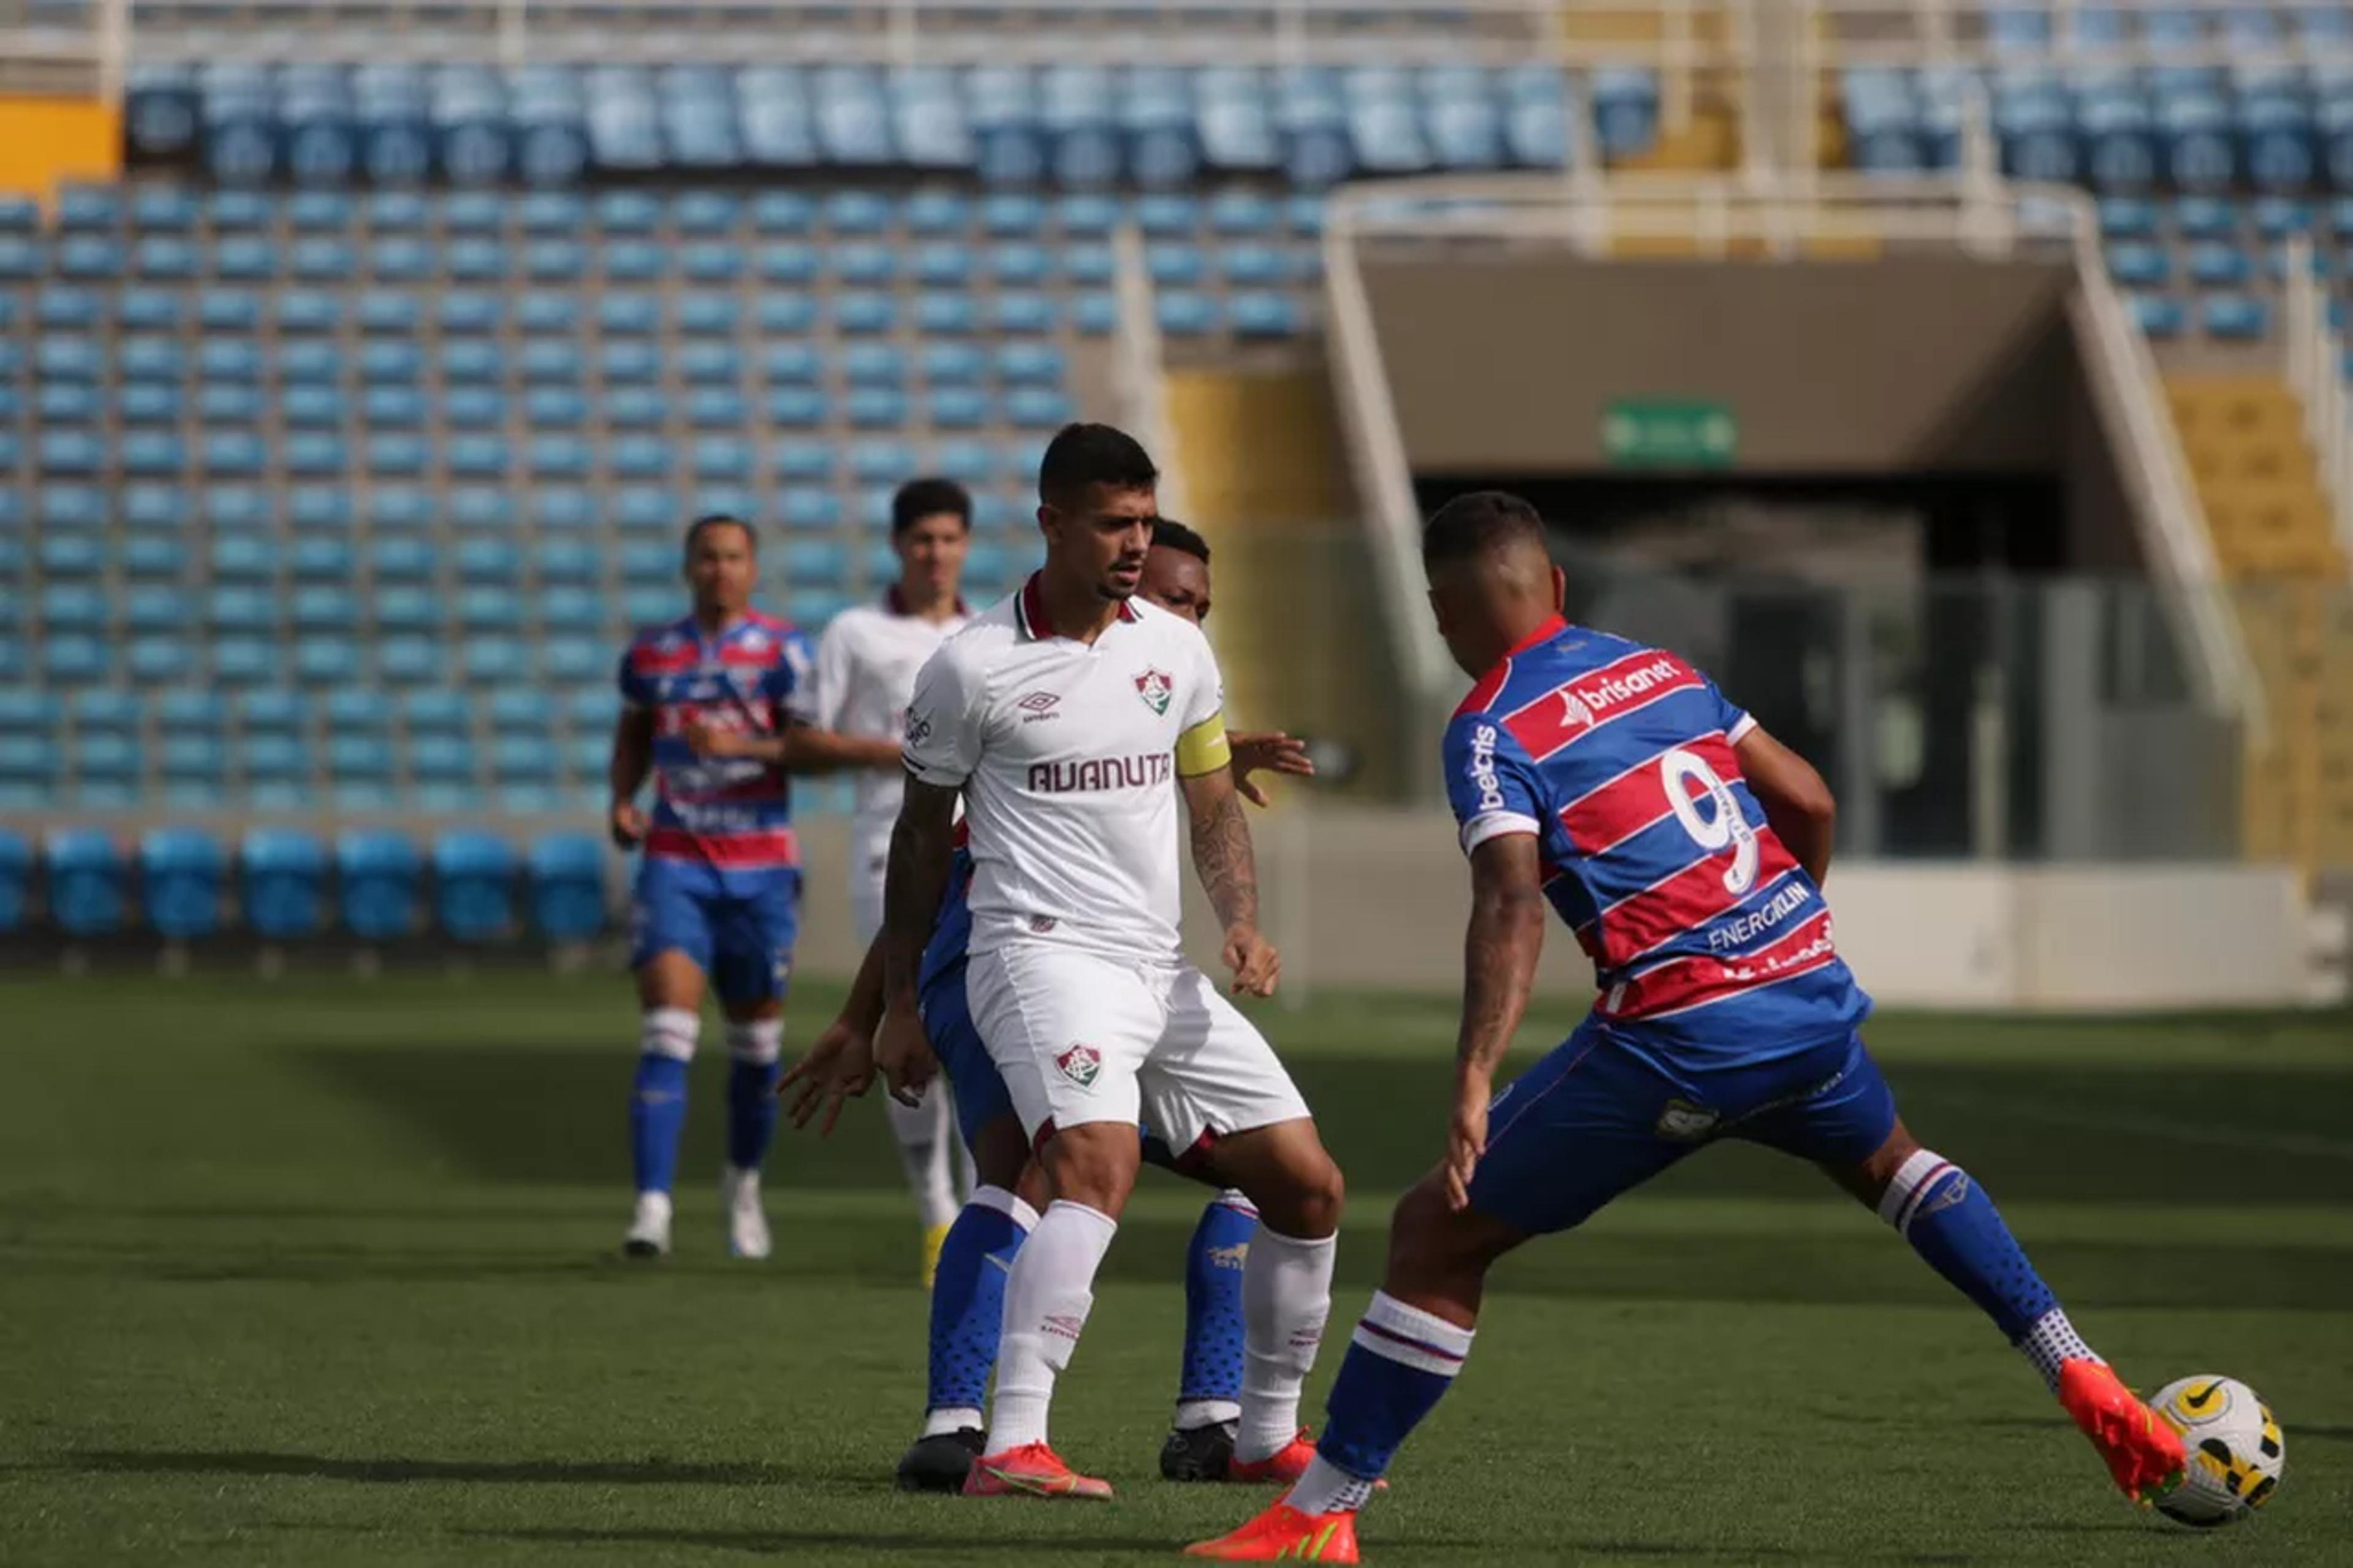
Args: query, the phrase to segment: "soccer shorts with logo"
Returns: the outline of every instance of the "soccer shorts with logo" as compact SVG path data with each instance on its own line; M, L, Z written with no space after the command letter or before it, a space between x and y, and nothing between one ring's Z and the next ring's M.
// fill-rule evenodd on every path
M797 929L800 873L792 868L724 871L698 861L648 857L640 865L633 896L631 967L638 967L667 950L685 952L709 977L712 988L725 1004L747 1004L780 997L785 994Z
M919 995L919 1008L927 1037L950 1087L961 1134L968 1150L973 1147L977 1132L994 1120L1012 1114L1013 1107L1003 1079L975 1027L966 994L966 965L960 963L950 964L929 978Z
M969 959L967 991L972 1015L1028 1135L1036 1141L1045 1130L1100 1121L1145 1122L1178 1154L1226 1134L1310 1115L1270 1044L1206 977L1187 963L1147 964L1124 962L1045 942L1013 942Z
M1629 1042L1589 1021L1495 1097L1489 1110L1487 1146L1476 1167L1469 1194L1470 1206L1525 1232L1541 1234L1570 1229L1614 1198L1719 1138L1739 1138L1833 1166L1858 1164L1883 1144L1896 1117L1892 1093L1859 1037L1839 1037L1774 1058L1717 1068L1693 1068Z

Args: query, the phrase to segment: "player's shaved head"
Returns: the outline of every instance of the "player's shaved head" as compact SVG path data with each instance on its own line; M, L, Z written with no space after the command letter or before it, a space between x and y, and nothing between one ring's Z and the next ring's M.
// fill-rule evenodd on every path
M1423 534L1423 557L1430 600L1441 633L1460 667L1475 679L1486 672L1514 647L1561 609L1566 579L1551 559L1543 518L1526 500L1498 489L1468 493L1447 502L1430 519Z

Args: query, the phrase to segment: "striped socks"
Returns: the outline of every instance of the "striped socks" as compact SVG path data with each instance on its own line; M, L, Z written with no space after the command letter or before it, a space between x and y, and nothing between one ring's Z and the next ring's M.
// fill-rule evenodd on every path
M1327 1403L1327 1424L1314 1461L1285 1500L1310 1514L1358 1509L1409 1432L1430 1413L1449 1387L1469 1352L1475 1332L1377 1291L1359 1322Z

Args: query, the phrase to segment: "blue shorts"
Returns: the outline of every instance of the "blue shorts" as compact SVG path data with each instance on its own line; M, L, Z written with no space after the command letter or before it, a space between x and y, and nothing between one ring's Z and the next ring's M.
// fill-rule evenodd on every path
M952 1089L961 1137L968 1149L973 1147L977 1132L994 1120L1015 1115L1009 1094L972 1020L965 992L965 965L959 961L930 977L918 1000L928 1039Z
M682 952L704 972L723 1004L751 1004L784 996L797 938L800 872L794 868L724 872L698 861L647 858L640 865L633 900L631 968L636 968L667 950Z
M1588 1022L1496 1096L1490 1108L1487 1150L1475 1169L1469 1194L1471 1207L1532 1235L1571 1229L1603 1205L1717 1138L1734 1136L1832 1166L1857 1164L1880 1149L1895 1122L1893 1095L1859 1037L1836 1038L1778 1059L1698 1069L1669 1062Z

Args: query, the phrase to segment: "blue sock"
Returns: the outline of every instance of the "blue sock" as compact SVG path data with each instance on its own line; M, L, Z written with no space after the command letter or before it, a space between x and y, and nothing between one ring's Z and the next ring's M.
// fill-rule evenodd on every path
M939 1253L931 1301L926 1413L953 1416L938 1429L950 1430L965 1424L978 1426L1002 1332L1003 1299L1012 1260L1039 1217L1020 1198L1000 1187L985 1185L976 1190L951 1225Z
M757 1170L773 1139L778 1116L776 1088L783 1069L776 1060L749 1060L739 1058L732 1062L728 1093L729 1113L729 1163L739 1170Z
M1244 1332L1241 1281L1248 1245L1258 1226L1257 1213L1239 1193L1226 1192L1206 1206L1188 1246L1185 1276L1187 1316L1178 1404L1205 1402L1238 1405L1244 1373ZM1230 1418L1219 1411L1215 1419Z
M686 1115L688 1063L670 1056L649 1052L640 1056L630 1106L630 1130L637 1191L669 1193L673 1186L679 1143Z
M1924 1148L1908 1157L1883 1194L1878 1211L1944 1279L1968 1296L2014 1343L2059 1302L2037 1274L1989 1196L1960 1167Z
M1372 1481L1384 1474L1398 1447L1443 1396L1470 1351L1474 1333L1377 1291L1356 1331L1326 1405L1327 1425L1316 1449L1323 1466L1312 1468L1290 1500L1310 1512L1359 1507Z

